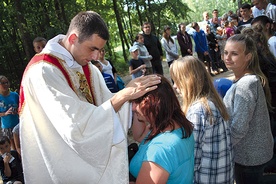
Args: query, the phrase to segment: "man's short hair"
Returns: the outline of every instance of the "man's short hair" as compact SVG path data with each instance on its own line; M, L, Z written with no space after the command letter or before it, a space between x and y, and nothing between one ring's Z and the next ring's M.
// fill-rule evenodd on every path
M1 136L0 139L0 145L4 145L7 141L10 145L10 139L6 136Z
M42 42L43 40L46 44L47 40L45 38L41 37L36 37L33 41L33 43Z
M181 22L178 26L179 32L182 25L185 26L186 26L186 24L182 22L182 24Z
M239 18L237 14L234 14L230 15L231 19L237 19L235 20L239 21Z
M91 61L93 65L99 64L101 62L97 60L93 60Z
M71 20L71 21L67 34L70 34L71 31L76 30L78 34L79 42L81 43L92 36L93 34L97 34L100 37L105 40L109 40L109 34L108 29L104 21L99 14L93 11L83 11L79 13Z
M242 4L240 8L242 9L246 9L250 10L251 9L251 5L247 3L243 3L245 4Z
M197 25L198 27L198 23L197 22L193 22L192 21L191 26L194 30Z
M251 21L251 25L252 25L258 22L259 23L263 24L261 25L266 25L268 23L272 24L273 22L273 20L265 15L261 15L261 16L256 17Z
M151 23L149 22L144 22L142 26L142 29L145 25L149 25L147 24L151 25Z
M212 13L216 11L217 13L218 11L218 9L213 9Z

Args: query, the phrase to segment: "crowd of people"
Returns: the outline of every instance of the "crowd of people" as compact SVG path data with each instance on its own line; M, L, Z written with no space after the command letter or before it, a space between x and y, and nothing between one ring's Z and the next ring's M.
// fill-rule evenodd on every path
M273 156L276 152L274 145L276 134L276 43L275 30L276 6L263 0L252 0L253 8L248 4L243 4L235 15L231 10L220 17L217 8L212 11L213 18L209 18L209 12L203 12L203 22L192 22L190 26L185 23L179 23L177 35L173 38L170 26L165 24L161 40L151 32L152 24L148 22L143 23L141 32L137 34L130 49L129 72L133 79L124 87L112 62L105 58L105 45L109 38L108 29L103 19L96 12L88 11L78 13L71 21L66 35L60 34L48 41L41 37L34 38L33 44L36 54L29 63L24 72L20 88L20 94L10 91L10 83L7 77L0 75L0 115L3 134L0 138L0 172L4 183L121 183L169 183L173 184L186 183L212 183L243 184L276 183L276 177L266 177L265 172L275 172L276 166ZM222 79L218 82L227 83L227 89L220 90L213 81L212 76L232 69L234 76L233 81ZM137 152L128 161L128 132L131 128L134 140L139 144ZM173 85L165 78L162 65L164 52Z
M235 15L231 10L219 17L217 8L213 10L211 20L208 12L203 12L203 22L191 22L188 29L186 23L180 23L176 38L172 38L170 26L165 25L160 43L164 50L175 90L181 97L181 107L187 120L193 124L194 148L194 164L189 168L193 170L193 174L189 173L188 164L184 170L179 160L172 159L168 161L172 154L178 157L185 157L175 151L178 147L176 139L166 138L171 141L171 146L166 145L162 137L177 133L178 129L173 126L169 128L164 123L161 127L162 120L166 118L155 120L160 116L158 112L164 112L159 108L151 105L161 104L171 98L168 92L166 99L153 103L157 98L148 93L134 102L134 112L138 118L134 118L132 129L134 138L140 145L137 153L130 162L130 173L136 178L138 183L231 183L243 184L276 183L276 178L265 174L269 172L275 172L276 168L274 145L275 139L275 102L276 60L274 55L275 43L275 30L273 29L275 18L260 14L257 18L252 16L252 6L246 3L241 6ZM223 78L213 82L212 76L231 69L234 75L233 81ZM174 175L182 168L182 182ZM168 122L174 118L169 112L165 114ZM159 42L155 40L155 47L160 49ZM170 131L165 136L162 128ZM182 137L183 145L188 137ZM147 33L151 27L146 23ZM184 151L190 156L190 150ZM153 47L145 45L147 49ZM153 92L158 91L160 85ZM271 9L275 5L269 5ZM152 38L156 38L152 33Z

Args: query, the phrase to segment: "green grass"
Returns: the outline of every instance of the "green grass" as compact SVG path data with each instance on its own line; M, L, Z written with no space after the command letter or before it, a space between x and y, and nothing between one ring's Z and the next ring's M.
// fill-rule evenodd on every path
M113 63L119 75L122 76L129 75L129 70L128 61L125 61L123 55L122 47L120 46L119 46L114 49L116 56L116 60L115 58Z

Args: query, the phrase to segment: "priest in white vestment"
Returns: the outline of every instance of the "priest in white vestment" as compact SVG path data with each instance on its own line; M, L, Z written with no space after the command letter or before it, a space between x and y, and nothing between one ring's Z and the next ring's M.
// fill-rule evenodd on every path
M24 175L26 184L48 183L63 184L92 184L96 183L109 184L128 184L127 131L131 124L131 106L128 101L139 97L147 92L156 88L155 84L159 83L160 78L156 76L146 76L131 82L126 88L114 95L109 91L99 70L88 61L97 60L99 51L103 48L109 35L105 24L97 13L89 11L81 12L72 19L70 26L66 35L59 35L48 41L46 46L41 53L37 55L31 60L24 73L20 91L20 134ZM98 25L91 28L92 32L86 39L81 40L83 29L92 25ZM102 30L106 31L108 36L106 38Z

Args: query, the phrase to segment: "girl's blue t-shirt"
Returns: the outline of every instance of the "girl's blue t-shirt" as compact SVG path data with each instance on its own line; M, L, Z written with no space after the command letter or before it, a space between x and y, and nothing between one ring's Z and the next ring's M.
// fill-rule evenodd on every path
M19 100L19 95L15 92L9 92L11 93L7 96L0 95L0 113L6 112L10 107L13 107L17 113L18 110ZM1 127L6 129L7 128L12 128L16 126L19 122L19 115L17 114L9 114L9 115L1 117Z
M139 146L139 150L132 159L130 163L130 172L136 179L141 168L143 162L153 162L159 165L169 173L167 184L190 184L193 182L194 166L194 140L193 133L190 137L182 139L182 133L181 128L178 129L171 132L167 131L159 134L151 140L145 143L145 138Z

